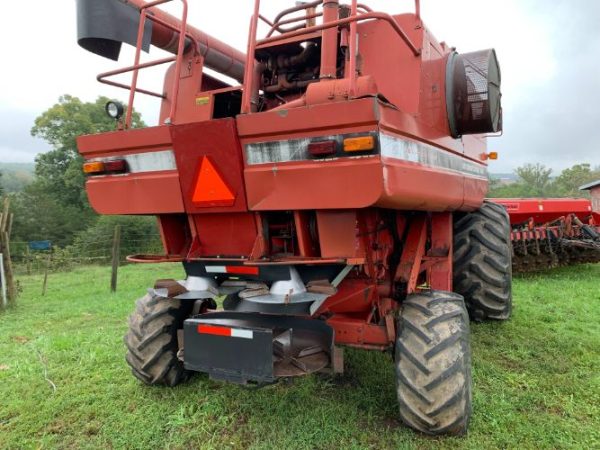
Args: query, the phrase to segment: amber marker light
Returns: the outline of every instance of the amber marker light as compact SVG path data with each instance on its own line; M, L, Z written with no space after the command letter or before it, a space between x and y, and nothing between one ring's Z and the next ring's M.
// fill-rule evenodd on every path
M375 149L375 138L372 136L363 136L359 137L347 138L343 140L343 147L345 152L352 152L369 151Z

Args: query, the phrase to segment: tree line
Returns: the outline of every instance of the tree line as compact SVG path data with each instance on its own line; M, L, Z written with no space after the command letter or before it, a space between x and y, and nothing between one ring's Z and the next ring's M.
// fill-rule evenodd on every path
M584 163L575 165L562 171L558 176L553 177L553 170L540 163L527 164L516 169L517 181L508 184L502 185L500 180L491 178L490 185L489 197L498 198L543 197L541 198L558 197L588 197L590 193L580 191L579 188L583 185L600 179L600 167L593 168L590 164Z

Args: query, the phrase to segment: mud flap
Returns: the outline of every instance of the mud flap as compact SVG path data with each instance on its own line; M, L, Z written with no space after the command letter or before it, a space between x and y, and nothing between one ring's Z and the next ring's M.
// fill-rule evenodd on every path
M255 313L216 312L205 314L186 320L184 324L184 364L186 369L208 373L211 379L228 381L241 384L256 383L260 384L274 382L277 378L300 376L322 370L330 366L333 352L334 330L323 321L303 318Z

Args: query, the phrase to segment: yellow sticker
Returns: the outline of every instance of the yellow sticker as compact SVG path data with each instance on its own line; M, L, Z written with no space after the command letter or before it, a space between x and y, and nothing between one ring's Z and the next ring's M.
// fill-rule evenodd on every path
M210 100L210 97L206 96L207 97L197 97L196 100L196 105L199 106L205 105L209 104Z

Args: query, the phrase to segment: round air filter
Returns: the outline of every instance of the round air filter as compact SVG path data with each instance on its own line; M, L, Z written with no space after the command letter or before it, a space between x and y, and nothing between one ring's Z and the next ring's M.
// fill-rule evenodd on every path
M457 138L466 134L474 134L495 133L502 130L501 86L501 73L495 50L490 49L470 53L460 54L455 52L449 55L447 66L446 83L447 109L450 128L453 137Z

